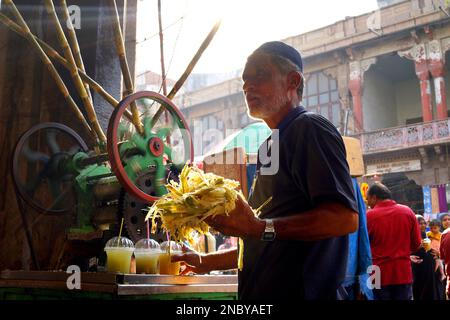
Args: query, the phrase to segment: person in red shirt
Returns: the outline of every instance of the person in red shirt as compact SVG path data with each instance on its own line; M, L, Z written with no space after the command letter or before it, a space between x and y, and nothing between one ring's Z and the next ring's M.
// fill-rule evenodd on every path
M444 263L447 276L447 299L450 300L450 228L447 228L443 233L441 237L440 252L440 256Z
M413 211L408 206L397 204L392 198L390 190L384 185L380 183L376 183L369 188L367 195L367 202L371 209L367 214L367 224L372 254L373 264L379 267L381 280L381 288L375 288L373 292L376 300L412 300L412 284L413 280L411 262L410 257L411 253L417 251L421 244L421 237L419 225Z

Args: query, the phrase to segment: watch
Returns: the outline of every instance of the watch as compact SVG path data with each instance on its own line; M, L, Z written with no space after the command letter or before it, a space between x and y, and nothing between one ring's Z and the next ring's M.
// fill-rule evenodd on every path
M265 222L266 222L265 229L262 235L261 240L264 241L273 241L275 238L276 234L273 221L272 219L266 219Z

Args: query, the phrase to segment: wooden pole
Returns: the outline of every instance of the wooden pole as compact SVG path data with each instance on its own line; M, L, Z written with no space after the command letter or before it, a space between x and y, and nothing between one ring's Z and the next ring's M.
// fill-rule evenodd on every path
M96 133L99 140L104 143L106 142L106 137L99 123L93 106L91 101L90 101L85 87L78 72L78 69L73 55L67 39L62 28L56 13L52 0L45 0L44 3L48 14L53 21L56 28L57 37L62 48L66 59L70 64L70 73L74 82L76 90L80 96L86 111L88 119L93 129Z
M73 111L82 124L88 131L95 140L96 135L87 122L79 108L70 95L67 88L58 73L56 69L49 58L45 53L35 38L32 34L27 24L18 10L12 0L5 0L4 3L10 6L14 15L18 21L21 29L22 29L24 37L28 40L37 51L42 61L49 71L52 77L55 81L58 88L64 97L69 106Z
M125 95L133 94L134 90L133 82L131 78L131 75L126 56L126 52L124 40L120 24L120 19L117 7L116 0L109 0L108 2L112 11L113 11L112 24L114 33L116 48L119 58L121 68L124 80L125 88ZM131 105L131 111L133 118L133 123L140 134L143 134L144 130L143 129L142 123L139 117L139 113L136 105L133 102Z
M117 107L119 102L107 92L103 88L103 87L94 80L88 76L85 72L80 69L78 69L79 74L83 81L89 84L91 88L95 91L107 101L113 108ZM40 39L34 35L30 32L34 38L39 44L48 57L55 60L65 67L65 68L70 69L70 65L65 58L61 56L58 52L45 42ZM0 22L9 28L9 29L26 38L26 32L17 24L5 15L0 12ZM130 112L126 109L125 116L132 122L132 117Z

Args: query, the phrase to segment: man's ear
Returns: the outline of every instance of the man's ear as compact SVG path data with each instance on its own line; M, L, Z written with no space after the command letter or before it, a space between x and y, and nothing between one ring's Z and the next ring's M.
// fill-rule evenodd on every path
M296 91L302 84L303 79L302 78L299 72L295 71L293 71L288 74L288 82L287 82L290 89L294 89Z

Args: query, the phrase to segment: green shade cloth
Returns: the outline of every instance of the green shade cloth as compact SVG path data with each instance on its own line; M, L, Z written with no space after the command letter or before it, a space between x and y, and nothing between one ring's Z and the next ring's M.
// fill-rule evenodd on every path
M237 147L243 147L247 155L248 154L257 153L260 146L271 134L271 130L265 123L261 122L257 122L249 125L246 127L234 133L230 136L225 139L226 143L227 142L223 150L231 149Z

